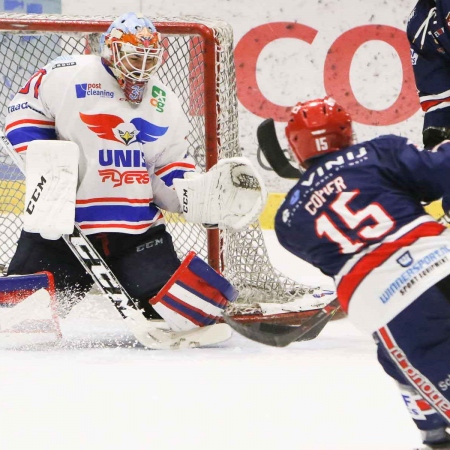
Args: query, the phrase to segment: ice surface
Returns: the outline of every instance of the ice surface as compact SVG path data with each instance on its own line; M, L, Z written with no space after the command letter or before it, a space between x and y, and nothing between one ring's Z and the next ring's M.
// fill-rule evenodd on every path
M226 342L210 348L172 351L153 351L144 349L136 343L107 300L91 294L61 324L64 340L58 344L43 342L10 350L0 346L0 378L2 385L0 449L9 450L285 450L409 450L420 445L419 435L408 415L394 382L386 376L376 361L374 345L370 337L362 335L346 319L330 322L316 340L291 345L281 349L263 346L236 335ZM279 269L303 282L320 282L328 288L331 282L317 271L285 254L277 245L272 231L265 233L271 257Z

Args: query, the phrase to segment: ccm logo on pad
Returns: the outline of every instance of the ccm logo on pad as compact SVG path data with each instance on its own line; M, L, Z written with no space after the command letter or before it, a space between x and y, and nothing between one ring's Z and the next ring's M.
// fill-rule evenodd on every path
M38 183L34 191L28 204L26 209L27 213L31 215L33 212L35 208L35 204L38 200L40 196L43 189L44 184L46 184L46 180L43 175L42 177L41 175L41 179Z

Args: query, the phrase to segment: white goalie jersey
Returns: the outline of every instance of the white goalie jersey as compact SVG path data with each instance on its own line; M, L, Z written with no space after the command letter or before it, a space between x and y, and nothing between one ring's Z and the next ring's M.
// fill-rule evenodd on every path
M181 212L179 200L173 187L173 179L184 177L185 172L195 172L194 162L187 155L187 143L188 123L176 95L156 78L151 79L147 86L142 103L137 106L126 101L120 86L107 67L103 65L101 58L93 55L59 57L33 75L25 86L20 89L8 108L5 131L8 138L18 153L24 154L30 141L59 139L76 143L80 150L78 183L75 218L85 234L104 232L142 233L155 224L164 223L160 208L174 212Z

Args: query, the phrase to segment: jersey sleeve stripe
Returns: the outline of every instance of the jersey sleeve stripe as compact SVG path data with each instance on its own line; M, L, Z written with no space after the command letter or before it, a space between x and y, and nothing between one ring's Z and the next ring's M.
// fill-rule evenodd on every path
M450 98L450 90L446 90L437 94L425 95L420 95L419 98L422 110L426 112L447 107L449 106Z
M16 128L17 126L26 124L27 125L35 125L44 126L55 127L55 122L53 121L48 121L32 119L21 119L23 120L16 121L9 124L5 127L5 131L9 131L12 128Z
M189 163L180 162L176 162L167 165L155 171L155 175L162 177L166 175L166 173L168 173L174 170L177 170L185 172L186 171L195 171L195 167L193 164Z
M445 108L450 107L450 98L441 101L429 102L421 102L421 107L424 112L431 112L436 110Z
M25 146L15 147L16 152L19 153L20 153L27 150L28 149L28 145L23 145Z
M167 186L171 187L173 184L173 180L175 179L179 179L184 177L184 174L188 171L182 170L173 170L173 171L161 177L161 179L166 185Z
M56 140L56 133L54 128L27 127L21 127L8 132L7 136L12 145L15 146L22 144L27 143L34 140Z

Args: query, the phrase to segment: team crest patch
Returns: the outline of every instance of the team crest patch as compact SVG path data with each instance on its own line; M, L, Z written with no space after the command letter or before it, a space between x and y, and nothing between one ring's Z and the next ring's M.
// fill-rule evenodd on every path
M450 30L450 12L449 12L446 17L445 19L446 21L447 26Z
M101 139L123 143L128 146L137 142L144 144L148 142L154 142L167 133L168 128L156 125L138 117L134 118L129 122L125 122L122 118L114 115L104 114L98 114L88 115L88 114L79 113L81 119L91 131L98 135Z

